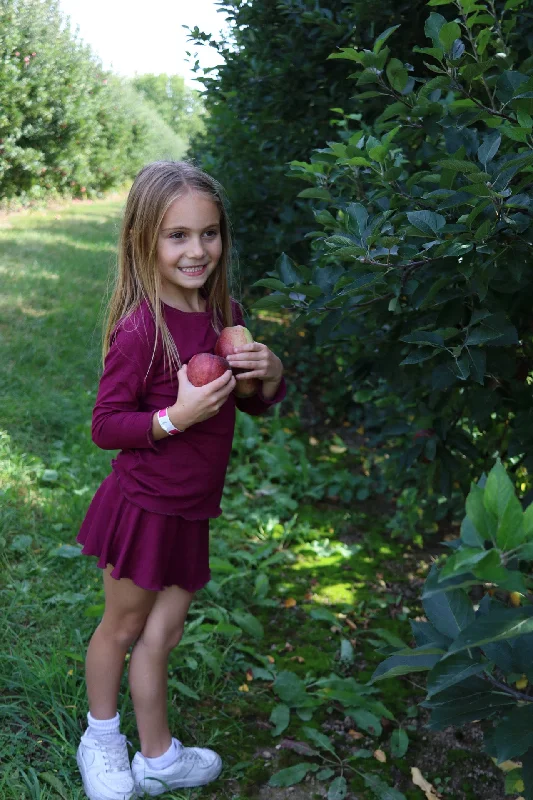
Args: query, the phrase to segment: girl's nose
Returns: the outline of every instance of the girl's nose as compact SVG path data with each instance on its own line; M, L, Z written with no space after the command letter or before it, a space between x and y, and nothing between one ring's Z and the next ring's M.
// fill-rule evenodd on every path
M197 240L191 239L187 251L187 258L196 258L200 257L204 255L204 248L202 243L199 239Z

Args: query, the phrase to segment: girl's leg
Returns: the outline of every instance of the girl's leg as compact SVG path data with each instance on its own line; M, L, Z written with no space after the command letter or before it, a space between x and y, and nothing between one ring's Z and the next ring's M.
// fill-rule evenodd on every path
M136 718L142 754L149 758L160 756L168 750L173 740L168 727L167 702L168 657L171 651L180 641L189 607L194 595L177 586L170 586L159 592L141 633L132 651L129 666L129 681Z
M116 715L118 695L125 657L128 650L140 633L157 598L157 592L144 590L125 577L118 580L111 577L112 565L108 565L103 574L105 597L105 612L91 639L86 655L86 678L89 707L92 716L97 719L110 719Z

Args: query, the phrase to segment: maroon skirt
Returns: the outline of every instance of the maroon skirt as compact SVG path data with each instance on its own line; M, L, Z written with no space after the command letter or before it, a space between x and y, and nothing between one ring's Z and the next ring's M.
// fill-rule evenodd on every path
M167 586L176 585L190 592L194 592L205 586L210 579L209 560L209 519L190 521L178 516L161 514L146 511L127 500L122 494L117 477L113 471L103 482L97 491L90 505L76 540L83 545L82 554L98 556L97 566L103 569L109 564L113 565L111 576L116 579L128 578L141 588L159 592Z

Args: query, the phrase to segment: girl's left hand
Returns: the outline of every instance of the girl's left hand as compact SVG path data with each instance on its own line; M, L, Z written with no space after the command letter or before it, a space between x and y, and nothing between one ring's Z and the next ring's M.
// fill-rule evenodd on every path
M246 379L257 378L264 382L271 383L279 383L283 374L283 366L281 360L264 344L257 342L253 342L234 348L234 354L230 354L226 358L232 368L248 370L249 371L235 375L237 381Z

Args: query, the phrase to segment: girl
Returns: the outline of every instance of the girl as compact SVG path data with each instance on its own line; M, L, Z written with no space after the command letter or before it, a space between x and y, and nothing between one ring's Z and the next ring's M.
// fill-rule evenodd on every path
M218 777L223 764L213 750L184 746L170 734L167 717L167 665L170 651L179 643L193 595L209 581L209 518L217 517L234 432L235 408L256 415L283 399L285 392L282 362L265 344L251 343L238 348L227 358L232 367L244 370L235 378L231 371L199 389L188 382L186 362L197 352L213 352L220 328L243 323L240 307L229 297L228 278L231 245L229 224L219 183L188 162L160 161L144 167L136 177L128 197L119 246L118 274L104 339L104 369L93 414L93 440L100 448L121 451L112 462L112 471L97 490L78 535L84 554L97 556L104 580L105 612L90 641L85 662L89 708L88 725L76 753L86 795L92 800L122 800L145 793L158 796L168 789L203 785ZM120 733L117 699L126 653L133 643L128 676L141 746L130 767L125 736ZM262 380L260 393L241 399L234 392L240 380L253 377Z

